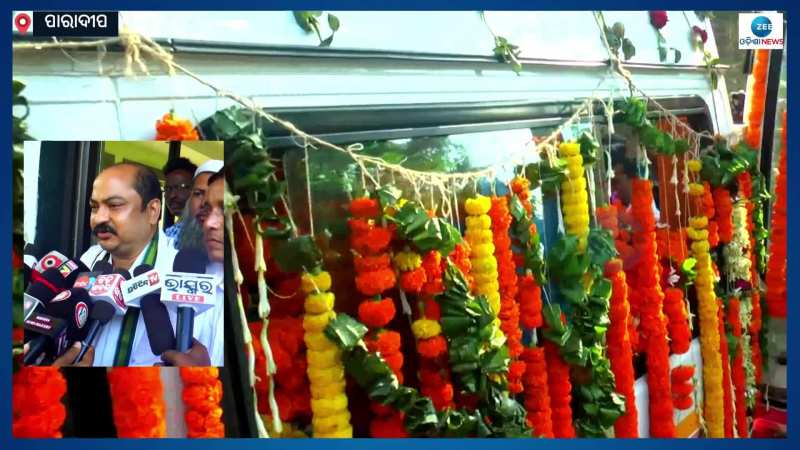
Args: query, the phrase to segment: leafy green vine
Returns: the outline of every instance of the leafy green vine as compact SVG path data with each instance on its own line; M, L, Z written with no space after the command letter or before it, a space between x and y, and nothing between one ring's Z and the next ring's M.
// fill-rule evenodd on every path
M314 32L317 36L320 42L319 47L329 47L333 40L335 33L340 29L340 21L337 16L327 12L327 22L332 34L323 40L320 29L321 25L320 17L323 15L322 11L293 11L294 17L296 22L302 29L308 33Z

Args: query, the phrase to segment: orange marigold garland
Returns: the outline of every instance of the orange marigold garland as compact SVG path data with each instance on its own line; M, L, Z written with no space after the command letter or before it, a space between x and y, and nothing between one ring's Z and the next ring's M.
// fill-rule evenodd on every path
M764 115L767 84L767 76L770 58L769 55L770 51L765 49L760 49L754 51L754 62L751 76L748 81L746 99L749 101L746 109L746 114L744 118L747 126L744 134L745 140L750 147L756 149L760 149L762 136L762 127Z
M358 311L360 320L370 328L370 333L364 338L369 350L378 353L394 373L401 385L403 382L402 366L404 358L401 350L400 335L396 332L384 329L397 313L392 298L381 298L382 293L394 287L397 281L395 271L392 267L389 253L389 246L394 235L394 226L379 225L381 208L378 200L364 197L351 201L350 211L353 216L349 221L351 247L354 253L354 262L356 274L356 288L363 295L367 297L360 303ZM372 410L375 414L370 425L370 432L373 437L406 437L402 415L399 411L379 405L373 404Z
M489 213L493 235L494 253L498 268L498 279L500 299L500 310L498 315L501 321L501 328L507 339L510 360L508 375L508 385L510 394L517 394L523 391L522 378L525 371L525 362L518 359L524 349L521 342L522 332L519 326L519 306L515 300L518 292L516 267L511 248L511 242L509 231L512 219L508 209L507 198L494 196L491 200L491 206Z
M707 227L709 245L713 248L717 247L720 241L719 226L715 219L716 213L715 205L711 187L709 182L703 182L703 198L702 203L705 216L709 219Z
M728 341L725 331L725 313L723 303L721 299L717 299L718 305L718 314L719 332L721 337L720 342L720 350L722 361L722 373L725 426L724 430L726 438L732 438L734 426L734 408L733 391L731 381L731 372L730 357Z
M621 261L617 259L609 261L606 267L605 274L612 284L612 293L610 301L609 315L610 325L606 336L608 355L615 378L616 392L624 396L626 405L625 413L614 422L615 437L626 438L633 438L638 437L638 414L636 405L634 388L635 376L633 365L633 353L628 332L629 305L627 300L628 288Z
M112 402L113 416L118 438L161 438L166 436L165 404L163 394L163 389L159 367L117 367L109 370L108 377Z
M721 186L714 188L713 193L714 205L720 242L727 244L733 239L733 221L732 217L733 209L733 204L730 193L726 188Z
M519 252L513 254L516 267L522 274L518 279L517 301L519 310L519 317L522 327L529 330L543 326L541 289L535 277L525 265L525 256ZM533 206L529 198L530 194L530 183L526 178L517 176L511 181L511 188L513 195L517 197L524 208L526 216L530 221L530 232L532 241L538 245L537 228L532 219ZM530 244L518 242L514 239L512 249L524 251Z
M220 403L222 396L222 384L219 379L218 368L214 367L180 367L180 374L183 384L183 400L186 408L185 417L187 428L187 438L224 438L225 432L222 416L223 412Z
M732 359L731 374L734 392L735 417L737 437L747 437L748 429L747 419L746 386L743 352L743 342L742 338L743 330L741 319L740 300L734 297L729 299L727 311L727 322L729 326L733 337L735 348Z
M660 286L660 266L658 262L655 238L655 220L652 208L653 199L651 181L637 178L632 182L632 212L634 219L634 230L633 237L635 248L639 251L640 257L637 266L639 273L638 284L632 287L641 293L641 313L640 338L645 344L647 366L650 419L650 436L659 438L675 437L675 426L673 420L673 408L670 387L669 344L668 344L666 319L663 314L664 295Z
M576 435L572 419L571 396L572 388L570 380L570 367L562 359L559 348L552 342L545 340L543 345L547 370L548 392L550 396L551 413L553 434L555 438L574 438Z
M668 319L668 328L672 353L677 354L682 354L688 352L691 342L692 336L689 327L688 316L685 303L683 290L675 287L671 287L664 290L664 312Z
M156 122L156 135L155 140L160 141L194 141L199 140L199 135L190 120L180 118L171 111L162 116L162 118Z
M551 407L551 400L548 390L548 377L545 356L545 351L543 347L526 347L520 357L525 363L525 372L522 379L524 390L524 403L527 413L528 424L532 428L534 436L545 438L554 438Z
M12 437L17 438L62 438L61 428L66 416L66 412L62 399L67 390L66 381L59 369L54 367L42 367L24 366L12 376Z
M783 119L782 146L775 187L775 200L771 215L770 249L767 266L766 279L767 290L766 295L767 313L771 316L777 318L786 318L787 312L786 300L787 296L786 284L787 264L787 194L786 131L787 125L785 112Z
M673 403L676 409L681 410L687 410L692 408L693 402L694 386L693 379L695 367L688 365L683 365L672 368L671 375L671 382L673 398Z

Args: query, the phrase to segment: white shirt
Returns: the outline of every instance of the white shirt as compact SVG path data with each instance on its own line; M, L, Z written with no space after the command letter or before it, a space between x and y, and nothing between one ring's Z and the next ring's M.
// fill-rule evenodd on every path
M219 300L211 309L195 318L193 337L207 347L213 365L223 366L224 329L223 318L224 304ZM108 367L113 366L124 315L115 315L99 332L95 342L94 366ZM129 366L151 366L162 362L160 355L154 355L150 347L143 318L140 313L133 338ZM169 239L159 230L158 251L154 267L161 273L172 271L174 258L177 253ZM106 252L98 245L93 245L79 259L89 268L106 256ZM173 305L166 305L174 336L177 319L177 307ZM128 271L132 273L136 267L142 264L148 246L146 246L138 256ZM220 268L220 283L224 293L223 273ZM219 325L210 318L215 318L219 315ZM218 300L224 297L219 292L220 287L218 286Z
M207 267L206 274L215 276L218 281L216 286L214 306L201 314L196 315L194 325L194 338L205 345L208 351L211 365L219 367L224 366L224 288L224 268L222 262L210 262Z

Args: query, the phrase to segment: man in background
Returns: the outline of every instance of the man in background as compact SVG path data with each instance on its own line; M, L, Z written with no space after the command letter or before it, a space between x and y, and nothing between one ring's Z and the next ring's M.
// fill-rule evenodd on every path
M176 249L191 248L205 249L203 234L202 224L198 221L197 216L203 206L208 186L208 179L216 172L220 171L224 167L224 162L219 160L208 160L197 169L194 175L192 190L191 195L182 212L183 224L179 234L176 237L173 243Z
M167 238L174 238L179 235L183 225L183 210L190 196L192 187L192 177L198 167L186 158L180 156L180 158L169 160L163 169L166 180L165 193L165 200L169 213L176 217L178 221L164 231Z

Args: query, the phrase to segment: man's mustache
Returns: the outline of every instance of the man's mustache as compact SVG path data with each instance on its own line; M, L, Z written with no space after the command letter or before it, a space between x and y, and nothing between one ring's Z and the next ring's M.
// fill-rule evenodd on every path
M105 223L104 223L97 225L92 231L92 233L96 236L100 233L109 233L117 236L117 232L109 225Z

